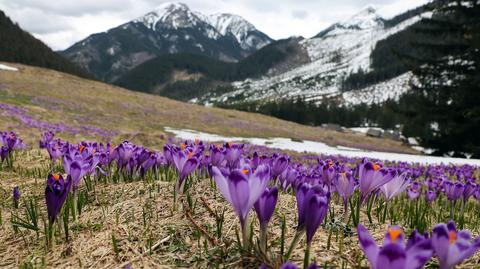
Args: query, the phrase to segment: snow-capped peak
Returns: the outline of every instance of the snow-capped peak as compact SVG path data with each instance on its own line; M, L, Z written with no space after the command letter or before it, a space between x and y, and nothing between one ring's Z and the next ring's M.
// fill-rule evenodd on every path
M143 16L133 21L136 22L140 22L150 29L155 30L158 23L160 22L163 27L168 27L176 29L179 28L191 27L196 25L202 21L196 13L191 11L187 5L183 3L177 2L168 2L160 5L154 11L150 12Z
M244 19L240 16L232 14L219 13L217 14L213 14L207 17L209 23L217 29L222 35L226 35L229 32L234 34L238 41L247 35L249 31L256 31L256 28L250 23Z
M175 29L182 28L191 28L203 25L204 32L210 38L218 39L222 36L233 35L243 49L250 50L256 50L273 41L269 37L259 31L249 22L240 16L232 14L221 14L205 15L199 12L191 10L186 4L178 2L168 2L159 6L153 11L133 21L137 23L142 23L148 28L154 31L160 28L171 28Z
M251 35L252 32L258 32L254 25L249 22L240 16L232 14L222 13L214 14L207 17L207 21L223 35L232 34L243 48L250 48L254 47L257 49L269 43L270 41L268 37L261 40L258 38L252 41L253 37Z
M377 13L377 9L372 5L368 5L357 13L352 16L348 19L337 24L346 28L367 29L383 25L383 18Z

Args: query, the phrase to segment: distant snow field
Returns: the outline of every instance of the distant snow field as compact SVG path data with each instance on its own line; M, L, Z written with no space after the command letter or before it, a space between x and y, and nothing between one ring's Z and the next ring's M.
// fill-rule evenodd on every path
M0 64L0 70L11 71L18 71L18 68L12 67L2 64Z
M200 132L194 130L165 127L165 131L174 134L176 138L188 140L198 139L209 142L230 141L239 141L251 144L256 145L283 150L289 150L303 153L304 152L329 155L337 155L360 158L365 157L373 159L378 159L388 161L396 161L413 163L434 164L459 164L457 165L467 164L480 166L480 159L468 159L445 157L440 157L421 155L405 154L384 152L368 151L360 149L341 146L332 147L324 143L306 140L302 141L294 141L288 138L255 138L233 137L229 137Z

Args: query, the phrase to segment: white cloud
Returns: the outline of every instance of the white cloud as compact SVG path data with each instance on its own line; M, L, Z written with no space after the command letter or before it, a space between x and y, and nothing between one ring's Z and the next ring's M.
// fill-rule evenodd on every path
M251 22L259 29L275 39L285 38L294 35L301 35L307 37L313 36L333 23L347 18L368 4L374 4L382 15L386 17L391 17L399 13L428 2L428 0L286 0L215 0L183 0L192 9L206 14L219 13L231 13L240 15ZM102 32L147 13L166 0L60 0L56 1L34 0L0 0L0 8L23 28L32 33L55 50L65 49L69 46L93 33Z

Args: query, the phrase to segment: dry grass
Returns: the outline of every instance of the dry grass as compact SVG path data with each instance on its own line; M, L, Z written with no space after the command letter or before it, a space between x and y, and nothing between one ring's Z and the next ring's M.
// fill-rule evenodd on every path
M129 263L135 268L210 268L219 266L225 268L257 268L261 261L260 254L242 257L236 244L236 232L239 228L238 219L228 204L212 186L210 180L199 176L188 190L194 204L191 211L185 196L181 199L182 203L178 209L173 211L173 181L138 181L118 184L98 182L94 191L89 192L89 202L78 219L70 224L71 232L70 242L66 244L63 234L57 235L56 243L50 252L45 250L43 234L22 229L16 234L9 222L13 211L11 193L13 186L20 186L24 203L26 197L36 197L41 211L45 212L43 196L45 179L49 164L48 157L43 151L32 150L19 154L13 170L0 172L0 206L3 219L0 229L0 268L16 268L22 266L68 268L121 268ZM326 265L330 268L366 268L367 264L359 247L355 232L344 240L344 250L340 252L340 238L333 232L328 249L329 227L320 227L313 240L311 257L320 265ZM269 227L269 238L270 248L269 259L272 265L278 265L272 257L278 256L280 247L281 219L285 215L287 227L286 241L287 247L294 235L296 224L296 202L294 196L282 193L275 213ZM387 225L375 223L367 226L379 243L382 239ZM303 238L289 260L302 265L304 240ZM225 210L222 237L218 238L215 233L216 221L215 215L219 216ZM477 255L459 268L477 268L480 255ZM342 215L340 203L334 198L331 205L340 219ZM255 240L258 235L258 224L252 212L250 219L254 220ZM42 171L40 176L31 176L34 169ZM115 251L112 235L116 238L118 251ZM362 214L361 223L368 223L366 216ZM427 268L435 268L434 262Z
M0 71L0 95L1 103L14 105L27 110L27 114L37 119L51 123L63 123L70 127L77 127L86 125L98 127L104 130L119 132L112 138L117 139L140 136L147 147L157 145L164 133L163 127L184 128L230 136L257 137L285 137L294 139L320 141L332 145L337 145L394 152L418 153L396 141L372 138L348 132L342 133L315 127L305 126L258 114L215 108L211 108L174 101L166 98L130 91L110 85L80 78L51 70L16 64L8 64L20 68L18 72ZM21 131L22 136L33 132L16 118L0 113L0 130L10 128ZM100 138L96 134L88 131L76 135L66 134L68 139ZM33 131L38 136L39 132Z

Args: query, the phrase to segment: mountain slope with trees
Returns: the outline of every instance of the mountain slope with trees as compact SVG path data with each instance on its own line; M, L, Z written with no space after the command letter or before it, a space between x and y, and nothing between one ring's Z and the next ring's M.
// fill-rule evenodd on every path
M175 54L161 55L138 66L127 73L116 81L115 84L133 90L157 94L180 100L187 101L203 95L207 94L211 91L226 91L231 90L230 82L250 78L256 78L266 74L269 70L276 69L287 68L283 65L299 65L308 59L298 59L298 38L275 41L242 60L236 63L226 62L201 55L184 53L182 54Z
M92 77L88 73L50 49L50 48L41 41L37 39L27 32L22 30L19 25L15 23L2 11L0 11L0 61L20 63L53 69L59 71L76 75L87 78Z

